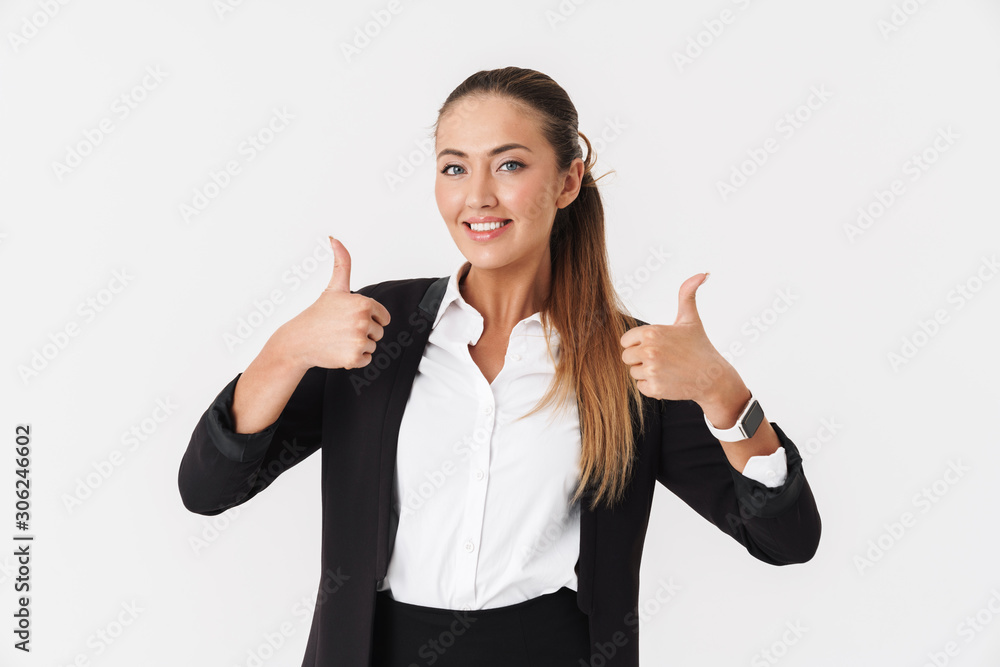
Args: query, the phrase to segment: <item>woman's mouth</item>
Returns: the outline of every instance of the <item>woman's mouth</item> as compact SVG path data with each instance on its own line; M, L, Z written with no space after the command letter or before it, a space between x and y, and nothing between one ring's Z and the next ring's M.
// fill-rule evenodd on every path
M467 222L463 223L473 231L478 232L488 232L506 225L512 221L509 219L502 222L494 222L472 223Z
M476 222L472 223L468 222L462 222L467 231L467 235L473 240L478 241L489 241L498 237L503 234L512 221L509 219L502 221L498 221Z

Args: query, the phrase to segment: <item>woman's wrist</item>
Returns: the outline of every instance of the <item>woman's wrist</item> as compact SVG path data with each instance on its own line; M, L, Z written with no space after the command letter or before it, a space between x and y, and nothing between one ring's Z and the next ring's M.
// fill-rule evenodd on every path
M739 376L735 375L723 381L713 383L713 392L696 401L702 409L712 426L718 429L726 429L734 427L741 412L751 397L751 392Z
M301 377L312 365L302 354L294 339L294 332L287 328L288 323L285 323L276 330L266 342L259 355L266 356L268 365L288 374L297 374Z

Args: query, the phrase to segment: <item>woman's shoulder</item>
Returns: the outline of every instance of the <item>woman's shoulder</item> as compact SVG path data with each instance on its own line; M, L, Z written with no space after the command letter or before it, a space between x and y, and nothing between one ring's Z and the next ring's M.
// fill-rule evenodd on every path
M429 317L434 315L447 286L448 276L442 277L426 277L402 279L392 279L370 284L352 291L369 297L378 302L391 312L402 310L414 311L418 308L424 309Z
M422 290L426 291L430 285L441 279L441 277L422 277L418 278L392 279L370 284L352 291L358 293L373 297L376 295L399 295L403 296L412 293L418 293Z

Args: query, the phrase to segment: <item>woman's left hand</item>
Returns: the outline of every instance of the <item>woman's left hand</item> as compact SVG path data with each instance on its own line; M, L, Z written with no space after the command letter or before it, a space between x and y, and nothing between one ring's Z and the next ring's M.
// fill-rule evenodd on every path
M722 396L730 395L735 387L742 386L742 381L735 369L715 348L708 339L697 311L695 295L697 288L707 280L708 273L691 276L680 287L677 317L672 325L649 324L632 328L621 337L623 363L629 364L631 376L636 379L640 393L655 399L682 400L694 400L704 407L719 401Z

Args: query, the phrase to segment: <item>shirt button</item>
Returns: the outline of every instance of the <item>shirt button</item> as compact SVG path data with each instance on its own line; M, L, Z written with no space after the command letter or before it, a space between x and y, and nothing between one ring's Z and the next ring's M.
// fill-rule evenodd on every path
M461 610L466 611L470 611L471 609L471 607L467 605L465 605L461 607Z
M520 355L516 354L511 354L510 357L514 362L518 361L521 359Z
M492 405L486 404L483 408L483 410L482 410L484 414L488 415L492 413L493 409Z
M481 480L484 478L484 474L483 470L479 469L478 468L475 472L475 477L477 480Z
M472 541L466 541L464 545L465 551L470 553L475 549L474 545Z

